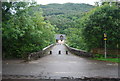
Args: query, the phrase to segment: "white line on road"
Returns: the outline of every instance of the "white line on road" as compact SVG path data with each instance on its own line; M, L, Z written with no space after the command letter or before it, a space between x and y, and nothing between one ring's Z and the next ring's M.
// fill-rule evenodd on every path
M105 64L110 66L114 65L117 66L118 64L117 63L113 64L107 63L109 64Z
M72 62L68 62L71 63L78 63L75 61L70 61Z
M31 63L38 63L40 62L31 61L33 62L28 62Z

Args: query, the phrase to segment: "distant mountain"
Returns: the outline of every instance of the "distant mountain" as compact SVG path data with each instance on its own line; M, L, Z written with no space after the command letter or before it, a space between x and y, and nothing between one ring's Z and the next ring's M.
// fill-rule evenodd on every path
M77 14L85 12L87 12L93 8L94 8L94 6L87 4L80 4L70 3L66 3L64 4L51 4L45 5L41 5L41 7L43 10L45 16L51 15L55 15L66 14Z
M85 13L89 11L95 7L93 6L88 4L84 4L70 3L66 3L64 4L55 4L41 5L40 8L42 8L43 12L43 16L45 16L45 19L50 21L52 25L55 25L58 30L55 31L58 33L64 33L64 30L67 28L72 27L70 28L75 27L76 21L77 19L81 18L84 14Z

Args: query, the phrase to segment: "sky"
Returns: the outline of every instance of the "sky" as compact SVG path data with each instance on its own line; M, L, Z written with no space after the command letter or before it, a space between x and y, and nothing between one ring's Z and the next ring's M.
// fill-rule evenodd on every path
M42 4L45 5L51 3L61 3L59 4L68 3L84 3L94 5L94 2L99 1L101 0L36 0L38 4Z

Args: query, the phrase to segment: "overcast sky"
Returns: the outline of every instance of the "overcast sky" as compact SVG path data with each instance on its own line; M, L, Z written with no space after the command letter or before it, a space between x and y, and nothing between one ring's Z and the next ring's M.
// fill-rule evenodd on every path
M84 3L94 5L94 2L99 1L101 0L36 0L38 4L43 4L43 5L51 3L61 3L59 4L65 3L69 3L67 2L74 3Z

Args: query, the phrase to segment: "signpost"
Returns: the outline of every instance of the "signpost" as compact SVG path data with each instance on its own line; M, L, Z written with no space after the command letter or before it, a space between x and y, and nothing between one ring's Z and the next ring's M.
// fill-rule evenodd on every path
M104 33L104 37L105 45L105 59L107 57L106 46L107 37L106 33Z

